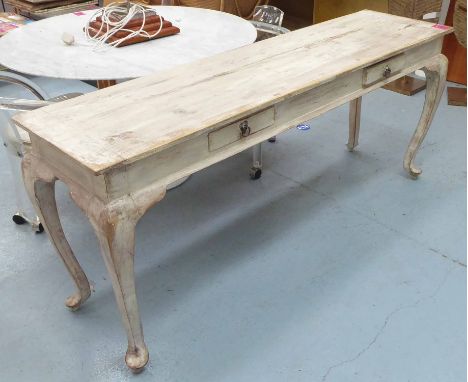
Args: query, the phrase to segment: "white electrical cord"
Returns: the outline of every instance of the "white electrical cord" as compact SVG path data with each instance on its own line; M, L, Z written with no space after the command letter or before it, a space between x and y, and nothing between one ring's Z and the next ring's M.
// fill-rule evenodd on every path
M163 20L161 16L157 14L155 10L151 8L145 7L139 4L133 4L129 7L121 3L112 3L107 6L96 11L91 17L85 26L84 30L88 40L93 41L95 50L107 46L117 47L123 42L135 37L145 37L149 39L157 36L161 31L163 27ZM160 19L160 25L158 30L153 35L144 30L147 12L151 12ZM138 30L126 29L125 27L127 23L140 14L141 14L142 25ZM130 33L126 36L113 41L105 42L119 31L128 32ZM96 20L97 17L101 17L101 26L97 33L95 31L97 29L90 27L91 22ZM91 33L90 28L94 29Z

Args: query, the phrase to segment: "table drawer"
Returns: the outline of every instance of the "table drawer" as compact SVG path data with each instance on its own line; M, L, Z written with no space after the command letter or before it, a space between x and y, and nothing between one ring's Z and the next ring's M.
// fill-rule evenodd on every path
M209 151L213 151L221 148L241 140L246 139L253 134L266 128L273 125L275 116L274 108L270 108L248 117L209 133L208 138Z
M365 87L370 86L378 82L395 75L406 67L406 61L404 53L399 55L391 58L380 62L369 67L363 70L363 86Z

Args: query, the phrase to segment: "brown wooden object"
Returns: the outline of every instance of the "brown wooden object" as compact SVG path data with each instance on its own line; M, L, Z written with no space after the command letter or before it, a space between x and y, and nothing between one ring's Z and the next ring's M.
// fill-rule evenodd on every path
M384 86L385 89L409 96L411 96L425 89L426 87L426 81L413 76L405 76Z
M466 48L467 44L467 0L457 0L455 7L454 16L453 20L454 32L459 42L462 46Z
M449 12L451 18L453 15L453 25L455 28L454 32L459 44L454 41L453 35L449 36L451 40L446 40L444 47L452 47L454 50L453 62L449 66L449 72L450 78L460 72L461 82L462 80L466 86L466 39L467 33L466 29L467 25L467 0L458 0L455 4L451 4L451 8ZM447 92L448 104L452 106L467 106L467 92L466 88L458 88L450 87ZM455 72L454 73L454 68L459 71ZM458 76L456 82L458 82Z
M162 22L166 20L161 16L153 14L149 15L145 15L145 22L146 24L159 23L162 19ZM138 26L139 28L142 24L142 18L135 18L131 20L126 24L126 27L133 27ZM116 17L111 17L111 21L115 22L119 21ZM102 17L98 16L95 21L101 21Z
M452 34L445 37L442 53L449 59L449 66L447 78L449 81L465 85L467 84L467 60L466 58L467 52L466 48L461 45L454 34ZM454 19L455 5L456 1L452 0L448 12L446 24L452 26Z
M224 10L225 5L225 1L223 0L175 0L174 4L184 6L201 8L217 10Z
M435 12L440 12L442 4L442 0L389 0L388 7L389 5L389 13L400 16L416 19L423 19L424 15ZM412 76L406 76L394 82L390 83L384 87L385 89L399 93L404 95L411 96L425 89L426 89L426 81Z
M125 30L119 30L105 40L106 43L114 43L128 36L132 33L141 29L141 28L150 35L152 35L159 31L157 35L149 37L138 35L122 41L116 45L113 46L118 47L122 47L138 43L166 37L180 33L180 29L172 25L172 23L157 15L151 14L145 21L143 26L143 19L139 17L136 17L127 22L124 27ZM102 22L102 17L98 17L89 23L89 36L97 38L107 33L107 31L113 27Z
M97 84L98 89L104 89L104 88L116 85L116 80L99 80L98 79Z
M153 23L145 26L144 30L149 33L155 33L160 28L161 24L159 23ZM102 23L98 21L90 22L90 27L94 29L95 32L98 32L100 30ZM131 32L125 31L118 31L112 36L119 38L125 37ZM128 25L124 28L133 31L138 31L141 27L141 25L131 26ZM173 27L172 23L168 21L163 21L163 25L162 29L164 30L168 28ZM93 38L95 34L91 34ZM105 29L100 32L105 32Z
M114 47L118 47L117 48L135 44L137 43L144 42L160 38L166 37L180 33L180 29L176 27L172 26L161 29L160 33L153 37L137 36L131 38L123 41ZM121 38L128 36L132 32L119 32L114 36L110 37L105 41L108 43L112 43L117 41ZM90 27L90 36L94 37L103 35L106 32L100 31ZM154 33L156 30L147 29L146 31L149 33Z
M448 87L447 92L448 105L455 106L467 106L467 89L465 88L453 87Z
M315 0L313 3L314 10L313 21L315 24L332 19L356 12L363 9L368 9L383 12L388 12L388 0Z
M253 12L256 6L263 5L267 5L269 2L269 0L175 0L174 3L176 5L194 7L217 10L238 15L239 16L248 19L252 18Z
M283 24L286 28L293 30L302 28L314 24L356 12L360 10L367 9L383 12L388 12L388 0L293 0L270 0L270 4L279 8L285 12L285 16Z
M440 12L442 4L442 0L389 0L389 13L392 14L415 19L422 19L424 15L434 12Z
M18 0L5 0L5 3L15 9L22 11L32 12L57 7L74 4L82 2L82 0L56 0L45 3L33 3L28 1Z

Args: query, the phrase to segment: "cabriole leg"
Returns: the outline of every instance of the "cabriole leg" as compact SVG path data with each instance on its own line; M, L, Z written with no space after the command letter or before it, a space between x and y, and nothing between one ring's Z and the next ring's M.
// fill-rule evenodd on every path
M358 145L360 128L361 110L362 98L360 97L350 102L349 119L349 139L347 145L349 151L352 152Z
M112 281L112 285L128 338L128 346L125 359L127 366L135 372L141 371L148 362L149 356L143 334L136 293L134 270L135 228L138 221L148 208L163 198L165 194L166 187L160 189L143 191L138 194L128 195L105 204L101 201L75 185L70 185L71 195L75 201L85 212L94 228L99 241L103 258Z
M89 282L84 272L76 258L67 240L63 231L57 209L55 195L55 186L56 178L51 171L36 158L30 154L26 154L22 163L23 176L25 187L30 198L44 227L73 280L77 288L77 292L66 299L66 306L73 310L77 310L89 297L91 293Z
M426 75L426 80L427 84L426 91L426 96L422 114L415 132L408 147L404 160L404 167L411 177L416 178L422 173L422 170L415 166L413 162L429 129L436 111L445 87L448 63L447 58L441 54L432 59L423 69Z
M149 358L148 350L144 341L142 326L140 318L136 294L134 270L135 227L134 222L123 219L119 219L113 225L109 224L100 227L96 227L96 231L100 244L101 250L107 269L110 274L115 295L126 331L128 338L128 347L125 360L129 368L136 372L140 371L146 364Z

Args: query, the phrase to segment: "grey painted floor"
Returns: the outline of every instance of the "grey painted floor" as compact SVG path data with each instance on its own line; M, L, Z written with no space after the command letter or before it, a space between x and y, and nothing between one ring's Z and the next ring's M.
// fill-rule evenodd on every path
M409 179L402 170L402 157L421 110L424 94L407 97L379 90L364 98L361 144L355 154L346 152L347 110L344 106L313 121L311 130L304 132L294 129L279 137L278 144L265 144L265 170L262 179L253 183L248 177L250 154L245 152L195 175L183 186L171 192L141 220L137 230L136 276L143 323L151 360L145 372L134 377L123 364L126 341L111 288L91 227L60 184L57 198L68 237L96 290L80 312L68 312L63 303L73 285L45 235L36 235L27 227L13 225L14 193L4 154L0 154L1 197L0 202L0 287L1 291L0 336L0 381L151 381L204 382L277 381L464 382L466 373L466 108L447 107L445 97L418 160L425 172L417 182ZM61 82L39 81L54 94L60 91Z

